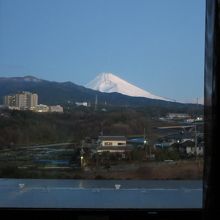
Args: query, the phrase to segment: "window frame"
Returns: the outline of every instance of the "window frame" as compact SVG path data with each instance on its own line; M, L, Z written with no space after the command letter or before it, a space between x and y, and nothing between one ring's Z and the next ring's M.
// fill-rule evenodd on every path
M220 192L219 186L220 186L218 175L219 170L217 169L218 163L219 148L217 147L219 133L217 123L219 117L218 113L219 105L219 100L218 96L220 79L219 78L218 73L220 73L220 42L217 40L220 39L220 0L206 0L206 21L205 44L205 75L204 92L205 98L204 103L205 125L205 154L203 196L203 208L199 209L164 209L160 210L156 209L145 209L141 210L129 209L107 209L109 210L101 209L32 209L0 208L0 216L11 217L15 217L19 216L25 217L36 216L37 218L45 216L53 216L56 218L63 218L65 219L77 217L79 219L95 219L96 217L99 219L113 219L118 218L127 219L128 217L142 219L167 219L185 219L189 217L201 218L205 217L210 218L211 211L218 209Z

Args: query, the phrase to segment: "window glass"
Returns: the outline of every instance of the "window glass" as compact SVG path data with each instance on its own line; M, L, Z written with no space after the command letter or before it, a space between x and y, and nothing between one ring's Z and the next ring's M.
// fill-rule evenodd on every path
M205 1L177 0L62 0L0 0L0 179L0 207L45 207L78 208L202 208L202 186L204 146L204 80Z

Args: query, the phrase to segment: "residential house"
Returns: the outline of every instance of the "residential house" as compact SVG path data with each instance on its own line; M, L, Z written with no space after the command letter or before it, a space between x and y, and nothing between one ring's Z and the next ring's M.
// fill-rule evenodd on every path
M189 141L187 141L183 143L180 146L180 152L185 153L187 155L192 155L203 156L204 150L204 142L199 143L196 148L195 146L195 142Z
M130 147L127 144L127 140L125 136L99 136L98 140L98 144L97 151L99 153L107 152L114 153L120 153L124 154L126 152L130 151Z
M179 144L181 144L188 141L194 142L195 138L195 135L193 133L189 132L184 132L180 133L176 133L168 135L164 137L160 140L161 141L154 144L154 148L167 148L171 146L176 143Z

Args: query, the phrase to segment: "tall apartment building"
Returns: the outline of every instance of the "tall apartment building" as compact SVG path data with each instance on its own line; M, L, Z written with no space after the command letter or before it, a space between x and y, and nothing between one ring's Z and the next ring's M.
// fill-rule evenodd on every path
M38 106L38 95L35 93L27 92L26 91L12 95L9 95L4 97L4 105L11 107L16 107L20 109L29 109L34 108L37 104Z
M3 102L5 106L17 107L16 106L16 99L14 95L6 95L8 96L4 96Z
M32 93L34 94L31 94L30 101L30 108L35 107L38 105L38 95L36 93Z
M18 93L20 94L15 94L16 100L16 107L18 107L20 109L27 109L27 95L23 93Z

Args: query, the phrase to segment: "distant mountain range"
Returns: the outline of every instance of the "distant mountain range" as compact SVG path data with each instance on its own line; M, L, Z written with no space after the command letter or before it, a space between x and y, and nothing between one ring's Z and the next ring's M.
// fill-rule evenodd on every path
M98 100L98 104L105 104L113 106L130 106L134 107L143 106L149 106L172 107L180 107L191 106L194 104L185 104L167 101L159 99L161 97L154 97L158 99L154 99L142 97L138 97L130 96L118 93L121 92L120 87L118 92L108 93L111 91L105 92L101 92L75 84L71 82L56 82L39 79L35 77L31 76L27 76L23 77L0 77L0 103L3 104L3 96L16 93L20 91L25 91L36 92L39 97L39 103L51 105L59 104L64 105L68 103L83 102L89 102L94 105L96 96Z
M170 99L165 98L158 96L157 96L149 92L137 87L126 81L111 73L101 73L93 80L86 85L87 89L88 88L102 92L110 93L115 92L134 97L143 97L152 99L156 99L168 101L173 101Z

